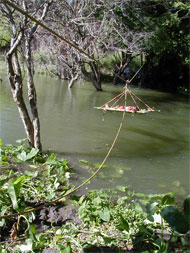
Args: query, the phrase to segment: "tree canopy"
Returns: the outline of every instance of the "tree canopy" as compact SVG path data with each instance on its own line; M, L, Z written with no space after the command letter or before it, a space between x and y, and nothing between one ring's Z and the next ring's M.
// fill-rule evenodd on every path
M75 81L82 75L86 77L94 86L97 90L101 90L102 72L106 72L112 75L114 70L120 75L122 75L125 67L130 64L131 60L139 55L145 64L141 84L144 86L173 92L177 92L179 88L188 89L189 42L190 41L189 28L189 11L190 7L186 1L172 0L153 0L149 1L141 0L134 1L128 0L116 0L112 1L108 0L92 0L80 1L76 0L68 1L53 0L51 3L47 17L44 21L47 26L54 30L91 56L97 60L94 62L88 59L74 48L68 44L41 28L34 33L33 46L34 54L36 62L48 66L52 74L56 74L60 78L69 80L69 85L71 88ZM4 50L10 41L11 35L11 30L8 21L6 12L3 7L4 3L0 1L1 8L0 15L1 19L0 28L0 40L1 50ZM27 11L33 16L47 1L40 0L29 3ZM22 8L26 1L22 0L12 1ZM23 18L18 12L14 11L18 21ZM111 67L107 67L105 63L106 59L111 63ZM171 61L176 63L171 65Z

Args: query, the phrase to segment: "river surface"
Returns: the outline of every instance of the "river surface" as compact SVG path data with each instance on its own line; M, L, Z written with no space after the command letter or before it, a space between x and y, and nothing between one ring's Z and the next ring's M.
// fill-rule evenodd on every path
M190 138L189 125L189 102L187 98L150 90L132 87L133 92L151 106L161 111L141 115L135 114L126 114L122 129L118 140L102 171L87 187L88 189L97 188L114 188L118 185L122 185L131 187L139 192L148 193L165 193L171 191L175 191L178 198L182 198L185 195L189 194L189 168L190 164L189 155L190 147L189 142ZM67 89L67 83L51 78L43 76L36 76L35 80L38 97L38 102L41 125L41 136L44 151L49 149L54 152L58 152L59 156L66 157L74 167L78 176L87 178L95 169L87 164L81 162L81 160L88 160L96 166L101 163L109 148L114 138L120 123L122 115L120 112L110 112L104 113L100 110L93 109L96 106L100 106L124 90L123 88L106 84L103 85L104 92L98 92L88 83L78 83L71 89ZM12 98L5 74L0 73L3 80L0 84L0 137L5 145L9 143L15 144L16 139L25 138L24 130L15 105ZM133 104L128 97L129 104Z

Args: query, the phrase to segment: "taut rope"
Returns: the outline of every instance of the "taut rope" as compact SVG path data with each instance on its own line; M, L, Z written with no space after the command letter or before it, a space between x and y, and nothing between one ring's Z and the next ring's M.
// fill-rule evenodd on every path
M69 191L61 196L52 201L48 202L45 203L35 208L32 208L21 212L0 216L0 219L10 218L29 213L39 210L48 205L53 204L77 191L85 185L96 176L103 166L110 154L113 149L116 142L120 133L123 123L125 116L125 110L122 115L121 121L118 129L112 144L105 157L98 169L94 172L94 174L87 179L81 184L75 188L71 191ZM47 30L51 33L58 37L65 42L76 49L81 53L85 55L92 60L95 61L94 57L93 59L89 54L82 50L74 44L67 40L62 36L58 34L54 31L33 17L12 2L8 0L3 0L3 2L8 4L8 5L12 7L19 12L38 24L40 26ZM124 90L122 97L125 93L125 105L126 103L127 93L127 89Z
M102 168L110 154L114 147L120 133L122 127L126 112L124 111L122 115L121 121L118 129L114 139L111 146L108 151L104 159L99 167L94 173L93 175L92 175L81 184L75 188L71 191L68 191L68 193L66 193L52 201L47 202L35 208L33 208L17 213L9 214L1 216L0 215L0 219L7 218L15 217L21 215L33 212L41 209L46 206L53 204L66 197L72 194L77 191L85 185L95 177ZM125 105L126 107L127 91L127 87L124 92L125 94Z
M46 206L53 204L66 197L72 194L77 191L85 185L95 177L102 168L104 164L109 156L117 140L122 127L125 116L125 110L122 115L121 121L118 129L114 139L111 146L106 155L104 159L99 167L94 173L94 174L87 179L81 184L75 188L71 191L68 191L68 193L66 193L52 201L48 202L45 203L38 207L29 209L22 212L16 213L0 216L0 219L7 218L15 217L21 215L33 212L41 209ZM125 96L126 98L126 95Z

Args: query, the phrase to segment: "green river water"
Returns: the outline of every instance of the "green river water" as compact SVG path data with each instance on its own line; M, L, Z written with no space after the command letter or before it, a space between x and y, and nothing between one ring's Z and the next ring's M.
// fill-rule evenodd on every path
M190 166L189 153L190 149L189 142L189 102L187 98L150 90L132 87L133 92L139 96L151 106L161 111L142 115L132 114L127 114L118 140L101 173L87 187L88 189L95 188L114 188L118 185L130 186L137 191L145 193L163 193L171 191L176 191L177 197L180 198L189 193L189 185L190 181L189 172L189 164ZM35 80L38 97L38 102L41 125L41 136L44 151L48 149L59 154L59 156L66 157L75 168L78 177L83 177L87 178L94 168L89 170L89 166L79 162L81 160L87 160L93 163L101 163L109 148L113 140L121 121L122 113L118 112L111 112L104 113L93 108L103 104L119 93L123 91L123 88L106 84L103 85L104 92L96 92L90 83L84 82L78 83L71 89L67 89L67 82L62 82L53 78L42 76L36 76ZM5 74L0 73L3 81L0 85L0 136L4 144L13 143L18 139L25 138L24 130L15 105L12 98ZM128 100L129 104L133 103Z

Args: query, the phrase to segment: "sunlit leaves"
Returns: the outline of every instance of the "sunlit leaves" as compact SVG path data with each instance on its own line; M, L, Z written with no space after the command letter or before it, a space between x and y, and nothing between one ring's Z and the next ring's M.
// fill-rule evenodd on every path
M19 155L18 153L17 158L23 161L27 161L33 158L38 154L39 150L35 148L32 148L30 152L28 153L27 153L24 151L22 151Z
M128 187L122 186L117 186L117 189L122 192L126 192L127 188Z
M0 176L0 212L2 216L6 213L2 210L9 212L14 209L18 211L19 210L26 207L28 205L24 201L36 201L51 200L59 196L60 192L66 192L69 186L70 168L67 161L63 159L58 159L55 155L51 155L44 163L45 155L40 154L38 149L32 148L24 148L23 140L19 140L19 146L9 145L1 147L0 160L3 165L7 165L10 169L5 168ZM24 162L24 168L21 163ZM31 164L27 164L28 160ZM14 165L11 164L14 162Z
M93 246L103 246L118 248L122 250L137 248L141 252L144 250L164 252L170 248L170 243L165 236L168 232L172 241L172 245L175 243L172 237L172 232L175 236L175 239L185 250L188 246L188 235L182 235L188 231L189 227L190 195L185 199L183 209L179 209L173 205L175 200L173 193L161 194L148 194L137 193L126 186L118 186L117 191L111 190L107 191L97 190L91 191L81 196L73 196L69 201L76 209L76 219L80 220L80 224L69 221L65 223L60 223L61 227L54 227L54 220L48 230L38 234L33 223L39 217L37 212L18 216L17 222L18 234L20 227L22 233L26 238L14 247L15 252L42 252L44 248L53 247L51 248L58 249L62 252L81 252L86 248ZM23 144L15 148L14 146L2 147L2 153L12 159L16 157L16 162L19 154L24 158L24 170L20 163L14 164L14 169L5 169L2 175L0 175L0 215L5 215L17 211L22 211L31 208L29 203L33 203L37 204L60 197L61 194L72 192L74 188L69 187L70 168L67 161L63 159L58 159L55 154L50 155L43 164L36 163L39 153L32 149L24 149ZM5 231L10 223L7 219L2 219L0 222L0 230ZM8 246L0 245L1 252L1 247L9 252ZM29 165L25 171L26 161L30 161Z
M109 222L111 217L111 215L109 207L109 196L105 194L101 193L98 197L93 191L87 199L83 196L80 198L79 203L80 203L79 212L80 217L84 218L87 223L92 221L94 220L98 223L103 221L105 222Z
M8 192L12 202L13 206L13 208L17 210L19 208L17 200L17 196L15 191L14 182L15 181L11 180L8 182Z
M109 222L110 220L110 211L106 206L105 208L101 209L103 210L97 211L98 216L99 214L100 219L106 222Z
M23 177L20 177L15 180L11 179L10 181L9 179L8 186L8 192L12 202L13 206L13 207L16 211L19 207L17 200L18 197L22 186L23 185L25 180L25 176L21 176Z

